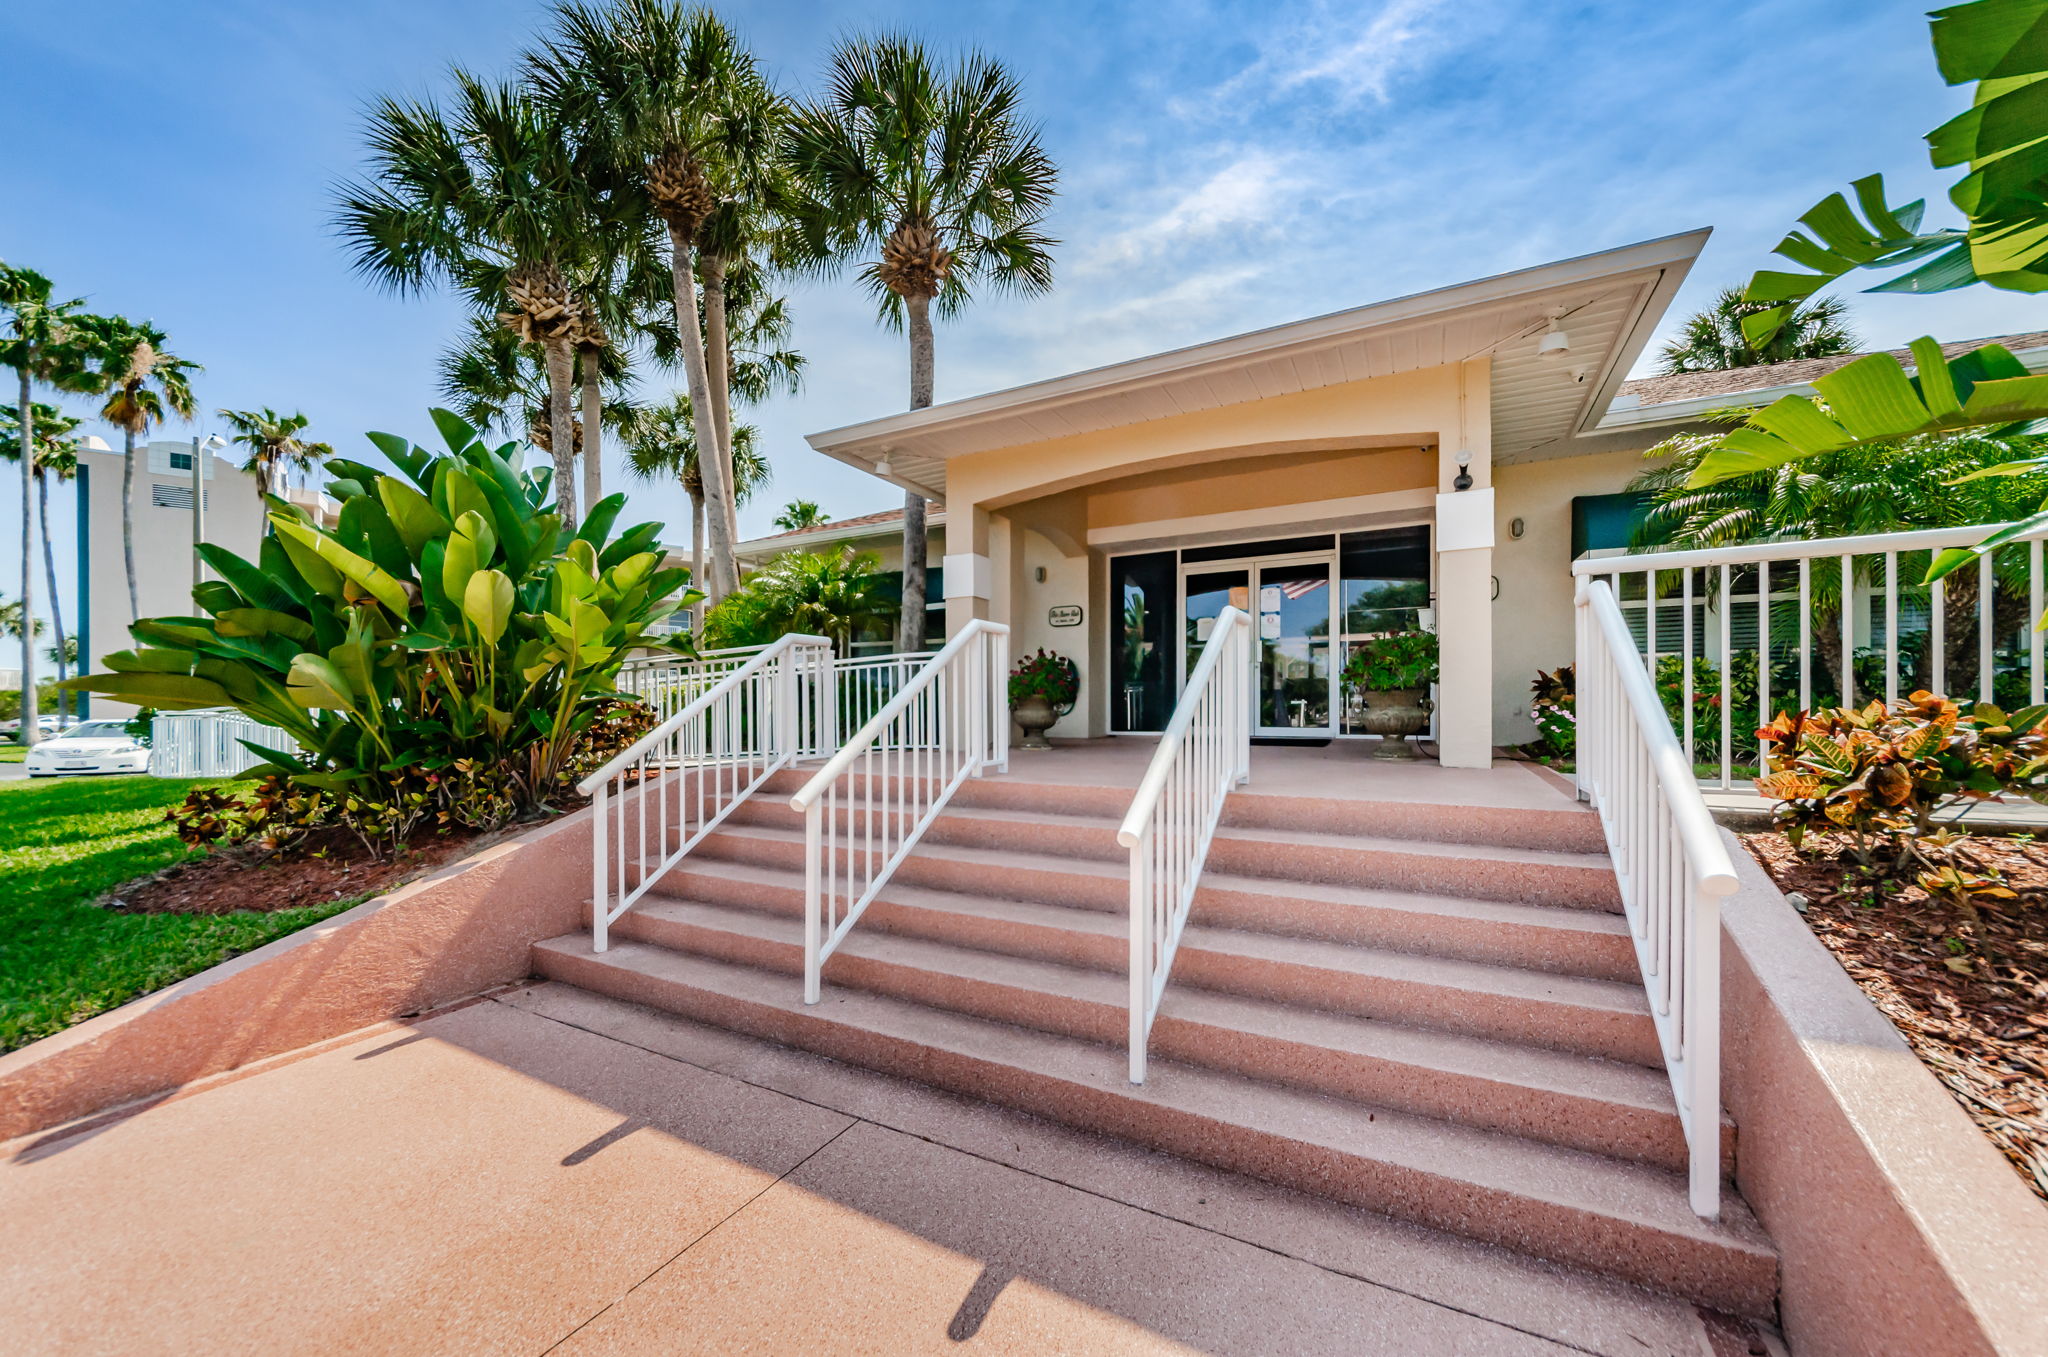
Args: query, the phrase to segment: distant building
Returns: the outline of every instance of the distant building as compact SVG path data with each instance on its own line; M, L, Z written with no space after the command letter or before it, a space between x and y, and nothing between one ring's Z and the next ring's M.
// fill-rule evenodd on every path
M127 630L131 618L122 536L122 452L81 451L77 487L79 509L76 595L66 613L66 627L85 639L79 651L86 672L102 672L102 656L137 645ZM156 440L137 448L134 482L133 536L137 590L137 617L193 615L193 446L189 440ZM256 556L262 528L256 482L238 464L208 453L203 468L205 540L253 560ZM314 491L291 491L287 497L306 506L325 521L332 521L334 502ZM94 695L86 710L95 717L130 715L134 706ZM38 672L52 672L39 656Z

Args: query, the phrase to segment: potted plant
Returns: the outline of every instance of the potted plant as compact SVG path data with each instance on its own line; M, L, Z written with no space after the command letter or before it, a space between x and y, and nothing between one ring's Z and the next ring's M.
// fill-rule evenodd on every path
M1051 749L1045 734L1061 716L1071 710L1078 696L1079 680L1077 668L1072 660L1041 648L1014 668L1009 678L1009 694L1013 718L1024 734L1020 749Z
M1382 737L1375 756L1388 759L1412 759L1417 756L1406 738L1422 731L1428 723L1427 689L1438 677L1438 639L1433 632L1414 630L1386 634L1363 642L1348 657L1343 676L1347 688L1361 697L1365 707L1363 723L1367 731Z

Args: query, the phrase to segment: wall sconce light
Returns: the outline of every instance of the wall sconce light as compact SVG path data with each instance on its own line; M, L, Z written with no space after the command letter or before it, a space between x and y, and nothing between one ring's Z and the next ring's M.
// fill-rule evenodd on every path
M1474 482L1469 470L1471 459L1471 450L1461 448L1456 455L1456 461L1459 471L1453 482L1454 491L1465 491L1471 489Z
M1517 540L1522 539L1525 533L1525 520L1519 516L1510 520L1509 533L1511 538Z
M1047 568L1043 566L1035 567L1034 574L1034 578L1037 583L1042 584L1046 583L1048 578L1048 573Z

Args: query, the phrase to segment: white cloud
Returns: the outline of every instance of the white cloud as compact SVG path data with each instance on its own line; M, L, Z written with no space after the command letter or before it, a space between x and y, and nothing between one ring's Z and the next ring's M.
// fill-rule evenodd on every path
M1133 224L1107 233L1079 262L1078 271L1107 267L1126 267L1137 262L1157 259L1189 244L1228 231L1241 232L1269 227L1291 212L1313 178L1302 172L1295 157L1256 148L1235 153L1224 165L1162 206L1151 210Z
M1210 93L1210 111L1256 103L1282 95L1313 91L1340 108L1363 102L1388 103L1393 82L1440 51L1456 34L1450 22L1440 16L1444 0L1385 0L1376 11L1363 19L1356 4L1320 4L1300 22L1280 30L1262 44L1258 59Z

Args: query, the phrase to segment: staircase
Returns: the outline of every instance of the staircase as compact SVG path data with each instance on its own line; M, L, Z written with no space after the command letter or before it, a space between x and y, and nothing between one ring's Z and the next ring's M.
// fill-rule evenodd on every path
M987 778L967 781L826 966L823 1002L801 1003L804 829L786 803L805 775L785 770L659 880L613 927L605 954L580 933L536 945L535 970L558 981L997 1103L1492 1244L1597 1271L1732 1313L1768 1317L1776 1297L1776 1256L1741 1199L1726 1191L1719 1222L1701 1221L1687 1205L1687 1152L1596 818L1588 811L1315 799L1242 790L1230 796L1152 1035L1148 1081L1135 1087L1125 1077L1129 874L1114 832L1131 790ZM1723 1120L1723 1170L1733 1164L1734 1128Z

